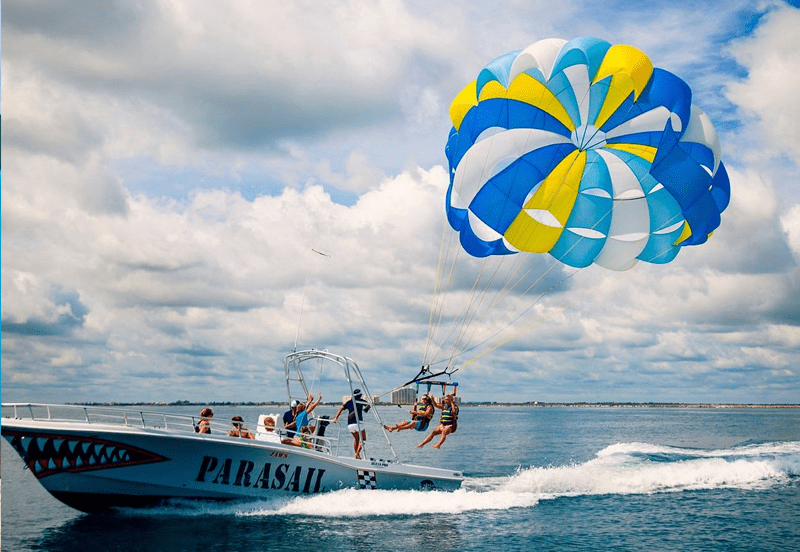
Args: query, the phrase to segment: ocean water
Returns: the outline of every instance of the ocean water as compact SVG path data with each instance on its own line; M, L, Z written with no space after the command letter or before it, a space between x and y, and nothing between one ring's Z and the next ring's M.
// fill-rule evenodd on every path
M279 551L286 550L363 551L428 550L444 551L583 550L650 550L777 551L800 550L800 409L708 408L587 408L465 407L461 410L458 432L448 438L441 450L415 448L423 435L411 430L392 435L396 452L409 463L438 465L463 470L467 479L462 489L455 492L389 491L340 491L320 495L236 503L183 502L145 509L121 509L97 515L82 514L58 503L40 487L4 439L2 447L2 549L6 551ZM404 417L405 410L382 406L383 421L394 422ZM234 409L253 425L260 408ZM218 417L231 414L217 407ZM320 406L318 415L334 409Z

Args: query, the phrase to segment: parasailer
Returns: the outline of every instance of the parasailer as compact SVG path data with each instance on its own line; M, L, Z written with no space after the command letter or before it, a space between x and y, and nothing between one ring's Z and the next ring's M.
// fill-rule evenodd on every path
M435 435L441 435L439 440L432 448L440 448L445 441L448 435L456 432L459 408L455 400L455 394L449 394L444 396L440 404L433 396L433 405L437 408L441 410L440 423L417 447L421 448L434 439Z

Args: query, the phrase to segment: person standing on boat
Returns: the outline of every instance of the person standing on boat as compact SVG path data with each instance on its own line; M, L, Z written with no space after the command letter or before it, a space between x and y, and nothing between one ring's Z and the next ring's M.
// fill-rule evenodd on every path
M435 435L441 435L440 440L432 447L439 449L446 439L447 435L456 431L457 427L458 406L456 405L452 394L447 394L440 405L434 396L433 403L435 407L442 410L439 426L432 431L418 447L421 448L431 441Z
M296 426L295 422L296 410L299 403L297 400L292 400L288 411L283 414L283 421L285 432L284 436L281 441L283 444L292 444L294 438L296 433Z
M339 409L334 417L333 422L338 423L339 416L346 408L348 411L348 429L354 437L354 450L356 459L360 459L363 445L366 440L366 431L363 427L363 412L369 411L371 407L363 398L360 389L355 389L353 393L353 397L344 403ZM361 426L360 435L359 434L359 426Z

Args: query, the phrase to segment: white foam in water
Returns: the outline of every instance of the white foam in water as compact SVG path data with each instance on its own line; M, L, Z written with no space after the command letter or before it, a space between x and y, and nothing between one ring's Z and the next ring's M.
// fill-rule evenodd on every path
M467 478L462 489L447 493L439 491L362 491L350 489L321 494L278 498L254 502L226 504L179 502L169 507L152 509L151 514L275 516L359 517L363 516L418 515L534 507L540 500L566 496L613 494L645 494L691 490L725 488L759 489L784 483L791 477L800 475L800 442L740 446L732 449L712 450L685 449L644 443L620 443L606 447L585 463L563 466L526 468L506 477Z
M351 517L397 515L412 515L440 513L458 513L473 510L504 510L517 507L530 507L538 503L538 497L531 493L512 491L475 492L462 489L450 493L435 491L361 491L353 489L347 489L341 491L300 497L284 505L255 509L249 512L240 512L245 515L308 515L324 517Z
M499 488L538 493L541 497L607 494L644 494L673 491L722 488L757 488L785 482L789 476L800 474L800 442L743 446L733 449L708 451L661 446L642 443L621 443L610 446L597 453L596 458L585 463L570 466L526 469L520 472L502 484Z

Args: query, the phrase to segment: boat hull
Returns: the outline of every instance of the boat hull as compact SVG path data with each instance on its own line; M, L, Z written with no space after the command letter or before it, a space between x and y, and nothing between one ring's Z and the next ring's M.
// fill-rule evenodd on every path
M379 460L358 460L276 442L255 441L219 435L174 432L170 429L11 418L3 418L1 435L8 440L43 487L57 499L78 510L92 512L112 507L136 507L171 499L227 500L263 498L280 495L301 495L325 492L346 488L369 489L424 489L453 490L459 488L463 479L461 472Z

